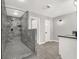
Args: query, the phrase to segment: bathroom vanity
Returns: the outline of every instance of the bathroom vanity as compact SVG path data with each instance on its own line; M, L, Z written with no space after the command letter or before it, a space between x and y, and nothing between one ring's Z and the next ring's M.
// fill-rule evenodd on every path
M59 52L62 58L63 59L77 59L77 40L76 36L70 35L58 35L59 41Z

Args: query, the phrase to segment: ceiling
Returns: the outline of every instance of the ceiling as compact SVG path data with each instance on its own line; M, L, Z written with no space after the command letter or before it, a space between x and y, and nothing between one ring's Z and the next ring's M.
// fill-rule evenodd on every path
M74 0L5 0L5 4L7 8L6 9L7 10L7 14L11 16L21 17L24 14L24 11L27 11L27 10L33 12L40 14L40 15L49 16L49 17L56 17L56 16L64 15L65 14L71 13L76 11L76 7L75 7L73 2L74 2ZM51 7L47 8L47 5L49 5ZM17 9L19 9L17 10ZM19 11L18 11L19 10ZM17 12L17 13L16 13Z

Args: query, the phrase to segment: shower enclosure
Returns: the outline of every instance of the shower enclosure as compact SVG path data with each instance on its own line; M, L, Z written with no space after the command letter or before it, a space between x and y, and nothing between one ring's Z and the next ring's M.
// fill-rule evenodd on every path
M2 33L1 32L2 36L1 40L2 46L1 45L2 54L2 59L12 59L16 58L17 59L21 59L25 57L32 55L30 54L35 54L36 52L36 47L35 49L36 41L36 34L37 30L35 29L28 29L28 22L29 12L28 11L24 13L25 14L21 17L14 17L9 15L8 17L5 6L5 4L4 0L2 0L2 6L1 4L2 10L1 9L2 13L1 11L2 17L2 21L1 19L2 23L1 29Z

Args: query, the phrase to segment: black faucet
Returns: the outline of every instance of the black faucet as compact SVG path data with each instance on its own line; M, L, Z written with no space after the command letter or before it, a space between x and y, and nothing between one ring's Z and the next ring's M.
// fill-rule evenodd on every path
M77 31L72 31L72 34L76 36L77 38Z

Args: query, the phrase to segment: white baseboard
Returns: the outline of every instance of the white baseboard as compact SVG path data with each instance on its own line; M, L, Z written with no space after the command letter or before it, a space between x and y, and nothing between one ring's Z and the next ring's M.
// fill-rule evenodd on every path
M47 43L45 42L40 42L37 44L41 45Z
M59 42L59 40L49 40L49 42Z
M45 42L59 42L59 40L49 40L47 41L37 43L40 45L47 43Z

